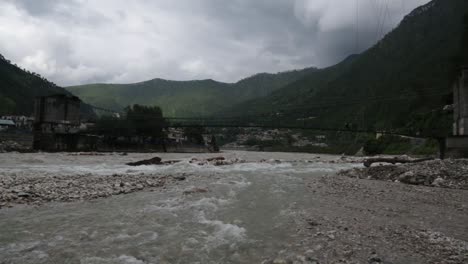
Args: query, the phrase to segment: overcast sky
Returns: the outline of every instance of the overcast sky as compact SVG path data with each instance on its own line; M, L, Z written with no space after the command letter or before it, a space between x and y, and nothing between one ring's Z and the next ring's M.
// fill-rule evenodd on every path
M302 68L311 66L324 67L338 62L349 55L366 49L399 23L404 16L418 6L426 3L430 0L0 0L0 53L23 68L37 72L62 86L97 82L116 83L136 82L156 78L179 80L200 79L215 79L221 81L232 82L259 72L275 72Z

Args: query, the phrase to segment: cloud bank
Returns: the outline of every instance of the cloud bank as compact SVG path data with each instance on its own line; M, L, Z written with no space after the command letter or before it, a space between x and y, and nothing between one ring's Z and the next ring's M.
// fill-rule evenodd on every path
M126 83L142 81L158 77L172 80L209 79L232 82L259 72L275 72L312 66L323 67L336 63L351 54L360 52L374 44L386 33L392 29L413 9L429 0L199 0L131 0L3 0L0 4L0 53L23 68L34 71L63 86L97 82L114 83Z

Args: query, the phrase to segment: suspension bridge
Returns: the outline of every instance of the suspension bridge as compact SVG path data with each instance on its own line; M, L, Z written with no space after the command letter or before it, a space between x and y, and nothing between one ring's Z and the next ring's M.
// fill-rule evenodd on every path
M393 135L420 138L437 138L441 137L440 133L433 132L442 128L437 127L430 130L432 131L415 131L407 127L376 127L359 125L351 122L335 123L332 125L324 125L319 121L317 117L298 117L294 115L280 114L282 115L274 114L251 115L239 116L219 116L197 117L156 117L152 118L147 116L141 117L148 122L155 122L160 124L165 128L223 128L264 129L269 130L278 129L301 130L307 130L327 132L360 133L366 133L386 135ZM120 116L126 115L125 113L100 107L90 106L96 110L103 111Z

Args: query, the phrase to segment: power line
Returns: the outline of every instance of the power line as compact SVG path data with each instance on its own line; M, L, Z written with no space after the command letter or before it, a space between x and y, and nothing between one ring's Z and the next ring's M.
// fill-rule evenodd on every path
M389 17L389 4L388 0L386 0L385 6L385 10L383 14L382 23L382 25L380 34L380 38L381 40L384 36L386 32L385 31L385 25L387 18L388 15Z
M383 2L381 6L379 6L379 2L380 1L376 0L376 6L378 14L377 21L376 34L375 32L376 37L376 41L378 41L384 36L382 36L384 31L385 25L386 17L388 10L388 4L389 4L388 0L383 0Z
M365 103L369 103L373 104L386 102L399 101L406 101L421 97L421 95L416 94L413 92L403 92L394 97L384 96L365 97L352 99L340 97L333 97L323 98L317 103L306 106L291 106L275 107L275 109L268 110L270 117L275 113L282 112L289 114L293 114L297 113L300 114L306 112L304 111L320 110L339 107L357 105ZM188 117L164 117L176 120L178 119L183 120L194 120L217 119L238 119L259 118L268 116L268 114L264 114L233 116L220 116L222 117L214 116ZM433 98L450 95L451 94L444 89L435 88L424 90L423 96ZM147 117L147 115L133 115L136 117ZM154 120L160 119L162 118L154 118Z
M356 41L355 52L356 54L359 53L359 0L355 0L356 6Z

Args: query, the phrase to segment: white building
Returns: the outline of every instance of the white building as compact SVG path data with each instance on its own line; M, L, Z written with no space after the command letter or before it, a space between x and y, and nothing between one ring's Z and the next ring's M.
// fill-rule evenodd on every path
M8 129L9 128L15 127L15 123L11 120L4 119L0 119L0 131L3 131Z
M5 120L9 120L14 122L16 128L27 129L32 129L34 123L34 119L33 117L21 116L1 116L0 119Z

